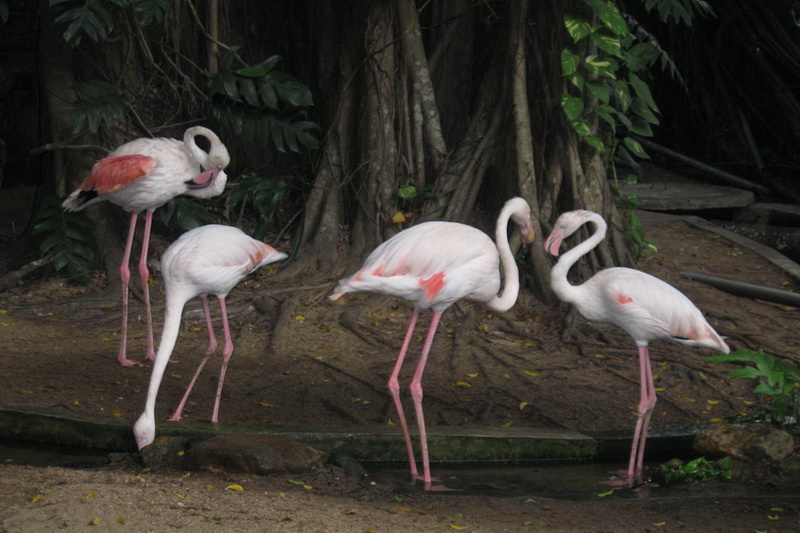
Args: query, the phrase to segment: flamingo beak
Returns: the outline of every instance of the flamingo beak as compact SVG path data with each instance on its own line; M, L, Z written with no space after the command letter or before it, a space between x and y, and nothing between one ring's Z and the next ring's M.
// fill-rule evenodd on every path
M216 168L204 172L200 174L191 180L187 181L186 184L189 189L201 189L205 188L209 186L214 182L218 175L221 169Z
M559 256L560 246L563 240L564 236L563 232L558 230L554 230L550 235L547 240L545 244L545 251L551 255L555 257Z
M532 221L528 220L525 225L520 228L521 233L523 241L527 244L529 244L533 242L535 238L535 232L532 225Z

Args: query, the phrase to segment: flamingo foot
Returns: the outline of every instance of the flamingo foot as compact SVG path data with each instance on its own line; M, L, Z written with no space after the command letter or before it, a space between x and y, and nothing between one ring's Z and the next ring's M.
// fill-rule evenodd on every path
M632 488L645 483L642 472L637 472L632 475L626 470L621 470L614 472L615 478L602 482L602 484L617 488Z
M183 419L182 418L180 413L174 413L172 417L168 418L167 421L179 422Z
M145 366L145 363L128 359L123 353L118 356L118 362L121 366L129 368L134 367L140 367Z
M443 484L434 484L435 482L437 483L441 482L441 478L436 477L432 477L428 480L425 480L423 476L415 475L417 476L412 476L412 484L416 484L417 480L423 483L423 489L426 491L461 491L464 489L452 488L448 487Z

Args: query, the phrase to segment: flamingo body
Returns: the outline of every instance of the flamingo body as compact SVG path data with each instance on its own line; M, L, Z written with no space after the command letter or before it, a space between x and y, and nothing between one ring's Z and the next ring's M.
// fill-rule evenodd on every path
M90 173L80 186L67 197L62 205L67 211L78 211L102 201L108 201L131 213L129 231L120 271L123 284L122 306L123 310L121 339L118 360L124 366L134 365L126 356L129 270L128 266L138 214L146 210L142 252L139 263L139 274L142 281L148 328L148 360L155 357L149 296L147 259L153 211L177 196L184 194L201 198L209 198L223 193L227 178L223 169L229 164L230 158L227 149L215 133L206 128L197 126L186 130L183 141L169 138L140 138L121 145L106 157L96 162ZM209 153L200 149L194 140L197 136L206 137L210 143Z
M336 299L349 292L362 291L384 294L408 300L414 305L414 310L404 341L388 383L406 444L412 480L423 480L425 490L445 490L440 486L434 486L431 477L422 399L423 395L421 380L442 312L459 299L481 302L492 310L500 312L510 309L516 301L519 289L518 270L508 242L507 227L510 219L518 226L525 240L530 243L534 237L528 204L522 198L513 198L506 203L497 220L496 243L480 230L463 224L444 222L429 222L404 230L375 249L366 260L362 268L353 275L340 281L331 299ZM431 309L433 314L417 367L409 387L414 404L422 457L423 475L419 476L409 431L399 393L399 374L409 347L420 310ZM501 265L505 284L502 295L498 296L501 283L500 270Z
M183 308L187 301L198 296L202 298L209 335L209 346L188 387L180 404L171 419L180 421L183 408L200 373L217 345L211 325L207 296L212 295L219 299L222 314L225 342L222 367L211 422L217 422L222 387L228 362L234 349L228 325L225 299L230 291L246 276L264 265L285 259L287 256L266 244L248 236L238 228L220 225L206 225L187 232L174 242L162 255L161 267L166 293L165 323L157 355L154 363L144 411L134 426L134 435L140 449L153 442L155 434L155 401L165 369L177 340Z
M561 256L551 273L551 288L561 300L571 304L588 320L613 323L627 332L639 348L641 389L637 423L625 482L630 484L642 478L643 458L649 420L656 401L648 346L651 341L665 339L688 345L705 347L725 353L731 351L725 342L709 324L699 309L680 291L656 277L634 269L618 267L601 270L581 285L571 285L567 279L568 272L573 264L605 238L607 225L599 214L584 209L561 214L544 247L551 255L558 256L561 243L584 224L591 223L596 227L594 234L588 239Z

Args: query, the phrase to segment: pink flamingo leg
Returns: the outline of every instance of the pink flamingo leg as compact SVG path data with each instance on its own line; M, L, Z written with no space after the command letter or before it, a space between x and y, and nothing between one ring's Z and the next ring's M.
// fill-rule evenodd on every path
M197 369L189 384L181 401L175 410L173 415L167 420L172 421L180 421L184 407L193 388L199 376L208 360L210 355L214 352L217 346L217 341L214 333L210 315L208 300L206 296L201 296L201 300L203 305L207 328L209 336L209 344L204 357Z
M155 358L151 308L149 296L149 270L147 264L147 259L149 252L149 244L151 232L152 220L154 211L149 209L146 213L141 255L139 260L138 269L142 285L146 313L148 340L147 354L146 358L154 362Z
M225 340L225 346L223 350L223 358L215 401L211 422L215 424L218 420L218 414L221 395L227 367L229 361L234 349L229 327L225 299L221 297L219 300L222 317Z
M119 364L125 367L129 367L133 366L137 363L128 359L126 355L127 337L128 305L128 298L130 275L129 264L133 240L137 223L138 213L132 211L130 219L129 231L127 236L126 245L121 264L120 271L122 286L122 320L120 348L118 354L118 360Z
M404 411L400 397L399 374L412 338L419 314L419 310L415 309L412 315L405 338L392 373L388 383L388 388L392 396L393 400L398 416L399 422L403 431L409 461L412 480L420 479L414 455L413 447Z
M419 361L410 385L410 390L414 403L422 454L423 468L423 476L424 490L431 491L453 490L441 485L435 486L431 483L435 480L431 477L427 436L422 403L423 397L423 389L421 383L427 360L437 329L442 313L441 311L434 311Z
M650 419L657 400L653 380L648 346L639 346L640 374L640 402L637 408L638 418L634 433L626 480L629 485L642 481L644 453Z

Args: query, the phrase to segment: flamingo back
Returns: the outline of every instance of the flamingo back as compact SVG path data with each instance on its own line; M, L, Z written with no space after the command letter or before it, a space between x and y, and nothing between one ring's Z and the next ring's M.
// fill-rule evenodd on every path
M613 322L631 335L638 345L646 345L649 341L665 338L681 343L711 348L728 353L729 347L710 325L701 312L683 293L667 283L647 273L628 268L619 267L601 270L580 287L580 297L572 302L583 316L590 320Z
M268 245L250 237L237 228L223 225L206 225L186 232L164 252L161 262L161 268L167 290L168 299L172 297L186 301L194 297L209 294L223 298L246 276L262 266L286 258L286 254L277 251Z
M348 292L364 291L390 295L408 300L421 309L443 310L459 299L486 301L496 296L500 286L499 257L495 243L483 232L473 227L458 223L444 222L427 222L403 231L382 244L371 253L360 270L348 278L341 280L331 299L335 299Z

